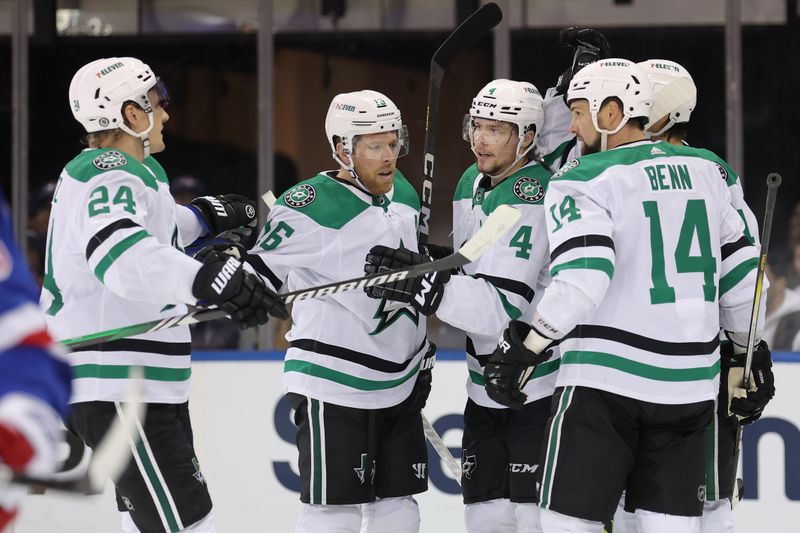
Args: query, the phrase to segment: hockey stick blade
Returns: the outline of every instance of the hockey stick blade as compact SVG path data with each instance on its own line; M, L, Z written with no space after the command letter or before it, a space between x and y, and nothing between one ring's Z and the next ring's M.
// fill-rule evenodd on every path
M458 484L461 485L461 467L459 462L454 458L449 449L443 441L441 437L423 413L421 413L424 433L428 440Z
M496 3L488 3L473 13L449 35L431 58L427 103L425 121L423 182L418 232L420 245L428 244L429 226L436 147L436 120L440 90L445 70L457 55L492 30L502 19L502 12Z
M345 280L311 288L295 291L281 295L287 303L313 298L317 298L348 291L420 276L431 272L456 269L474 261L499 239L519 220L521 213L512 207L504 205L494 210L474 236L455 253L442 259L412 266L407 268ZM72 348L83 347L178 326L202 322L228 316L225 312L215 307L163 319L151 321L64 340L61 343Z
M6 467L0 473L0 482L7 481L16 484L36 485L59 491L81 494L97 494L102 492L107 480L114 482L120 477L130 461L133 443L137 437L133 437L137 423L143 424L146 406L141 400L142 381L145 376L141 367L131 367L128 377L130 383L126 399L123 405L121 416L116 417L102 440L93 453L86 474L76 479L41 478L12 473Z

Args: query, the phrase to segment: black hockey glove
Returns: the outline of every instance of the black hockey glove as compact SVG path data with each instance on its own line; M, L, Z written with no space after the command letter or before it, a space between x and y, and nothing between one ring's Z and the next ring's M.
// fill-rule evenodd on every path
M559 36L559 42L562 46L574 48L574 53L572 63L559 78L556 87L556 93L566 95L570 83L574 75L584 67L598 60L609 57L611 49L604 35L598 31L590 28L569 27L560 31Z
M435 363L436 355L436 345L429 341L429 347L422 359L420 365L420 369L411 396L410 408L412 411L421 410L425 407L428 398L431 391L432 379L432 369Z
M208 230L208 235L217 235L225 231L256 223L256 206L255 202L243 196L235 194L214 196L204 196L193 199L188 207L194 211Z
M245 329L266 323L270 315L286 320L289 315L283 300L256 276L244 270L241 261L230 255L217 251L212 251L206 255L202 266L195 277L192 289L194 295L199 300L215 304L229 314L233 320L239 323L241 329Z
M444 289L451 276L449 271L429 273L415 278L411 278L379 286L365 287L366 294L373 298L390 300L410 304L421 313L427 316L433 315L440 304L444 294ZM405 268L433 260L430 256L417 253L401 247L396 249L378 245L370 249L367 255L364 270L367 275Z
M443 246L429 243L424 245L421 245L420 250L424 255L430 256L433 260L437 260L445 258L454 253L454 248L447 246Z
M212 252L222 252L242 260L246 257L247 253L254 245L257 238L257 233L254 220L251 225L226 231L221 233L215 237L204 241L201 248L194 253L193 257L202 263L205 257Z
M528 379L537 365L547 361L552 355L552 350L546 349L553 341L535 332L530 324L515 319L504 332L496 350L488 359L484 367L485 388L489 397L496 402L514 409L521 409L528 398L522 390ZM541 339L542 348L539 354L525 347L524 342L528 334L533 331Z
M759 419L765 407L775 394L774 377L772 370L771 352L766 342L762 340L754 349L751 370L750 390L745 391L741 388L746 357L745 353L734 354L734 342L721 344L721 368L727 385L729 404L729 412L737 416L741 424L746 425Z

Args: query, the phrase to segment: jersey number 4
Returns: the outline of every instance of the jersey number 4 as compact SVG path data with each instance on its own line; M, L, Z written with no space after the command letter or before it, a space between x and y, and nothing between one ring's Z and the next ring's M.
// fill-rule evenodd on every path
M717 263L712 251L706 205L704 200L696 199L687 201L686 207L674 256L677 273L704 273L703 291L705 301L715 302L717 289L715 282L715 274L717 270ZM651 304L673 303L676 301L675 290L666 279L664 241L657 201L643 201L644 215L649 219L652 266L651 273L653 286L650 290ZM700 255L691 255L691 248L696 235Z

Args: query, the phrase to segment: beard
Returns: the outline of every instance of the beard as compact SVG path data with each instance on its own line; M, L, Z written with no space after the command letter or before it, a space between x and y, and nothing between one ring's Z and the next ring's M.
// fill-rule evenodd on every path
M601 139L599 134L597 138L593 143L582 142L581 151L581 155L583 156L591 154L600 152L600 147Z

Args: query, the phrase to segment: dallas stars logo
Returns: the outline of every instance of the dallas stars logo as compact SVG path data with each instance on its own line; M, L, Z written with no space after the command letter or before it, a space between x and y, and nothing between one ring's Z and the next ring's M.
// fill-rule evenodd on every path
M541 200L544 196L544 189L537 179L528 177L520 177L514 185L513 191L516 196L526 202L531 203L535 203Z
M552 180L556 179L562 176L567 172L579 166L580 163L578 159L572 159L563 166L562 165L561 169L552 176L551 179Z
M126 165L127 161L125 157L120 151L110 150L100 155L93 160L93 165L102 170L106 170L117 167Z
M199 483L204 484L205 484L205 479L202 473L201 472L199 463L197 459L196 458L192 458L192 463L195 470L193 476Z
M362 453L360 456L360 466L353 468L359 480L360 484L364 484L366 480L366 474L368 469L367 462L368 453ZM375 465L375 461L373 460L371 469L370 478L370 483L374 483Z
M375 329L369 335L375 335L379 334L388 328L403 316L407 317L417 326L419 319L418 311L412 307L399 303L382 299L376 312L373 318L379 320L379 322ZM389 305L389 309L385 308Z
M418 311L411 306L393 301L389 301L385 298L380 301L379 306L373 318L379 321L378 325L369 335L375 335L379 334L388 328L403 316L407 317L417 326L419 319ZM404 247L402 239L398 247Z
M284 201L288 206L296 208L302 208L314 201L316 197L316 192L313 186L306 184L302 184L288 192L283 197Z

